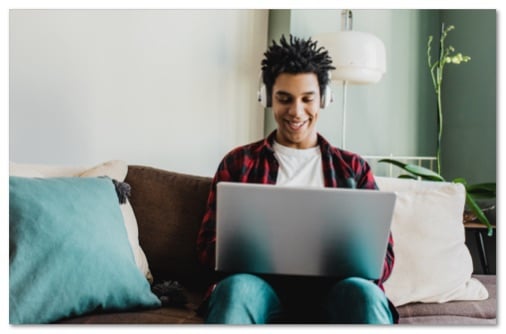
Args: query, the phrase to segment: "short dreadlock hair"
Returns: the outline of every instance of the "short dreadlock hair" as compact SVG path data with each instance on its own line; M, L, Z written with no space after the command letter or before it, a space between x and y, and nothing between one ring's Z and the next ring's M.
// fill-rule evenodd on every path
M322 47L318 47L316 41L312 41L310 38L306 40L290 35L289 41L282 35L278 44L273 40L271 45L264 54L265 58L261 61L262 69L262 80L266 87L267 98L270 102L273 86L277 77L283 73L297 74L302 73L315 73L319 84L320 94L324 93L324 89L330 80L329 71L336 68L332 64L332 60L327 51Z

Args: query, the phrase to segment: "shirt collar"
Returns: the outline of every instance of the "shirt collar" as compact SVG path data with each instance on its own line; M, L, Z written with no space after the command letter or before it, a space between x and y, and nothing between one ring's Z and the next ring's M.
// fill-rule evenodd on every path
M330 151L331 146L329 142L321 135L317 132L317 143L323 153L326 153ZM264 147L271 152L274 153L273 145L275 140L276 132L278 130L273 130L264 140Z

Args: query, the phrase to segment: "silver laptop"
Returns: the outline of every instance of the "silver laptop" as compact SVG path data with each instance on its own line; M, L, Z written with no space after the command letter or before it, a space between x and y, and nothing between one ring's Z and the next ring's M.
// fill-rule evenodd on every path
M362 277L368 279L377 279L381 276L388 240L395 201L395 193L369 190L326 188L308 188L239 183L220 182L217 186L216 271L268 274L338 277Z

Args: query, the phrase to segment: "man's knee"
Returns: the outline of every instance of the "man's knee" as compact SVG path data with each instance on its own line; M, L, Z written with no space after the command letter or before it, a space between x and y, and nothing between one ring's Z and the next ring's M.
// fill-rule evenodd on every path
M360 278L352 277L343 280L335 284L328 295L327 310L330 322L349 323L368 323L385 324L392 323L392 316L387 299L383 291L375 284L368 280Z
M280 308L280 303L276 294L269 284L259 277L248 274L236 274L226 278L218 283L210 298L208 309L208 314L206 318L206 322L215 323L233 323L237 324L256 323L265 323L268 319L276 314Z
M231 298L238 296L241 296L237 299L243 299L257 296L263 290L268 289L268 284L262 279L257 276L249 274L235 274L228 277L218 283L213 294L219 294L223 297L227 296Z
M339 299L360 301L363 303L370 303L379 300L384 301L385 297L384 293L377 285L370 281L362 278L355 277L351 277L343 280L335 284L331 292L331 296L334 296Z

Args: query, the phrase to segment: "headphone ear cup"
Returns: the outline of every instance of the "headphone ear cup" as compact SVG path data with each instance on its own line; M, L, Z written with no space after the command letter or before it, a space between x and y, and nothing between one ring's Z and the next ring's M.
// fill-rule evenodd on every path
M265 84L262 84L259 90L258 95L258 100L264 108L270 107L270 104L267 98L266 88Z
M323 110L324 109L332 102L333 102L333 98L331 89L329 85L327 85L321 97L320 106Z

